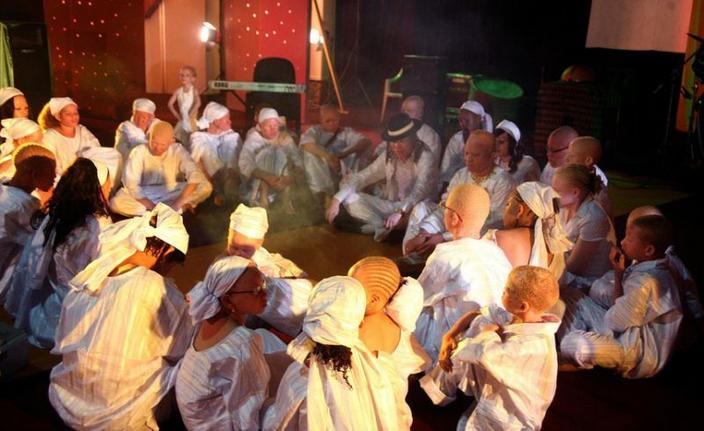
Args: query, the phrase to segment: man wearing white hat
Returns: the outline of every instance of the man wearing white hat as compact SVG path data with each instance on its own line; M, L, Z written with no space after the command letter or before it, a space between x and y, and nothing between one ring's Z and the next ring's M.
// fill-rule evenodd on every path
M242 147L242 141L238 133L234 132L231 127L230 113L228 108L216 102L208 102L197 124L201 130L190 134L190 152L193 159L211 183L213 187L215 203L221 206L226 196L230 200L235 200L238 191L239 179L238 157Z
M114 148L119 151L122 156L123 160L127 160L132 149L138 145L148 143L147 133L152 123L155 119L156 106L154 102L145 98L138 98L133 101L132 108L132 115L130 120L120 123L116 131Z
M161 201L177 211L192 210L212 193L212 187L185 149L179 144L174 142L174 129L168 122L158 121L149 132L149 144L135 147L127 160L122 178L123 186L110 201L110 207L114 212L128 216L140 215L152 209ZM181 176L185 177L185 182L178 180Z
M267 278L268 299L266 309L258 315L262 319L279 330L292 336L297 335L301 328L301 323L307 308L307 301L312 285L304 271L291 261L278 254L272 254L262 246L268 227L267 213L265 209L259 207L251 208L241 203L231 215L226 252L229 255L235 255L252 260Z
M114 224L100 235L101 252L98 257L70 282L71 289L64 300L52 354L62 355L62 361L51 370L49 392L50 402L65 423L74 429L158 429L155 416L158 405L175 384L179 360L185 353L193 334L186 301L173 282L163 276L173 261L182 261L188 249L188 237L181 216L165 205L160 204L143 215Z
M478 101L466 101L461 105L458 119L461 129L451 137L445 149L440 168L440 185L449 182L453 175L464 166L463 159L465 146L470 133L475 130L481 129L489 132L493 132L493 121L490 115L486 113L483 106Z

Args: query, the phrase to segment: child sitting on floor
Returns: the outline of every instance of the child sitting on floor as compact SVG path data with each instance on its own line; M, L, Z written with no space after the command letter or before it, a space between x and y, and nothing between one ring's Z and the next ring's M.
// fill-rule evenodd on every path
M560 322L556 316L546 313L559 299L558 282L548 269L522 265L511 272L505 286L502 300L504 309L497 306L486 307L479 312L466 313L443 337L439 365L419 382L434 403L443 405L453 400L457 389L474 396L475 402L461 418L457 429L487 430L492 429L514 429L535 430L540 429L544 416L555 394L557 374L557 359L554 336Z
M601 182L602 186L598 193L595 195L595 199L602 207L611 218L612 216L612 207L607 188L608 184L608 179L603 171L597 165L602 156L602 146L599 140L590 136L581 136L571 141L569 145L565 158L566 164L576 164L585 166L594 172Z

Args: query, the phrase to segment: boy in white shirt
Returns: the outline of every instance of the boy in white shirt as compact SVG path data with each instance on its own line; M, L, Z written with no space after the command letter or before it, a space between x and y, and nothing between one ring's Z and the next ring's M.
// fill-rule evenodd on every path
M457 389L473 395L476 401L461 418L457 428L470 430L507 429L538 430L556 391L557 359L554 336L560 322L557 317L546 312L557 302L559 295L558 283L550 271L539 267L521 266L514 269L507 280L502 299L504 309L497 306L487 307L478 312L466 313L443 337L439 366L420 380L420 384L435 404L445 404L453 400Z

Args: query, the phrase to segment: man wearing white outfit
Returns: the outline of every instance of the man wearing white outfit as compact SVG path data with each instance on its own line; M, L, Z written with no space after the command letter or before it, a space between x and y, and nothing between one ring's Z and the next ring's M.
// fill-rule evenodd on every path
M552 185L552 179L557 169L567 164L566 161L567 151L571 142L578 137L578 133L572 127L566 126L562 126L552 131L547 140L546 149L548 163L544 167L540 177L541 182L548 185Z
M115 148L122 156L123 161L127 161L130 153L132 149L139 145L148 143L147 133L155 118L156 104L152 101L145 98L138 98L133 101L132 108L132 115L130 120L122 122L117 128L115 138Z
M463 157L466 143L471 133L475 130L483 130L489 132L493 132L493 121L491 116L487 113L479 102L475 101L466 101L461 105L458 119L461 129L451 137L444 151L440 168L440 184L444 184L450 181L455 173L463 167Z
M154 125L149 134L149 143L134 148L127 161L122 180L123 186L110 201L110 207L114 212L128 216L140 215L152 209L161 201L177 211L192 210L212 193L212 187L182 145L174 142L174 132L171 124L161 121ZM185 176L186 182L179 181L179 175Z
M418 280L422 284L425 295L423 310L416 324L415 336L434 361L437 359L443 335L455 321L468 312L478 310L482 307L500 303L502 290L512 266L502 251L492 240L480 239L480 231L489 212L490 205L489 196L485 190L475 184L462 184L454 188L446 201L444 213L444 220L454 240L439 244L429 258Z
M230 113L228 108L216 102L210 102L206 106L197 124L201 131L195 132L190 135L190 149L192 158L211 183L214 189L214 197L216 205L221 205L226 197L233 201L236 197L239 185L239 176L238 157L242 147L242 141L238 133L232 131Z

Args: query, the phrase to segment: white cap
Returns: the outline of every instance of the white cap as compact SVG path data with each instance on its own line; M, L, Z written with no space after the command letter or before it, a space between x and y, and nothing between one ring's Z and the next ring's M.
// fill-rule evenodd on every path
M154 102L149 99L143 98L138 98L133 101L132 108L133 112L137 111L149 113L154 114L156 110L156 106Z
M117 176L118 167L119 167L122 161L122 157L118 151L113 148L107 147L89 147L80 151L80 156L89 159L95 164L98 171L98 177L101 186L104 185L108 177L108 172L113 182L118 181Z
M3 128L0 132L0 136L5 137L7 142L11 142L18 139L28 136L40 130L39 125L35 122L26 118L9 118L1 120L1 123Z
M258 124L261 124L265 121L271 119L277 119L280 123L282 122L281 118L276 110L272 108L264 108L260 110L257 120Z
M71 105L77 105L71 98L67 97L62 97L60 98L51 98L49 102L49 106L50 112L54 117L58 119L58 115L66 106Z
M479 116L483 117L485 114L485 112L484 108L479 102L475 101L467 101L462 104L460 109L469 111Z
M206 106L203 111L201 118L197 122L197 124L200 129L204 129L208 128L211 122L218 120L224 117L230 113L228 108L216 102L210 101Z
M496 129L500 129L504 131L510 135L518 144L519 140L520 142L521 134L520 130L516 124L508 120L502 120L496 127Z
M263 239L268 231L268 224L267 213L265 209L260 207L255 207L251 208L241 203L231 215L229 229L253 239Z
M0 89L0 106L12 98L19 95L24 95L21 91L16 88L12 87L4 87Z

